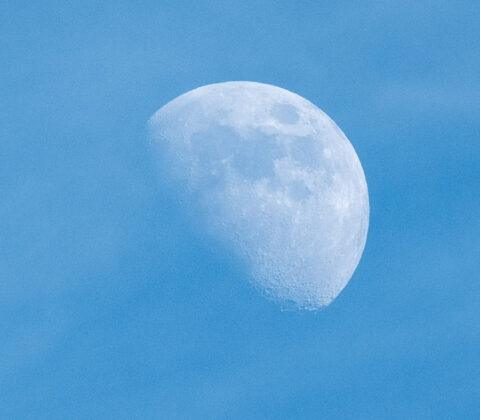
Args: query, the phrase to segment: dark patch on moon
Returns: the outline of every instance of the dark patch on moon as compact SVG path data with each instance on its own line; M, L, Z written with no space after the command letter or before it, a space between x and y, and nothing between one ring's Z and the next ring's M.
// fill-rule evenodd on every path
M296 107L292 105L283 103L280 103L273 106L271 111L271 115L280 122L286 124L294 124L298 122L299 116Z
M246 179L251 180L255 180L263 178L272 178L275 174L274 161L284 155L280 148L275 136L266 136L264 133L260 138L244 140L239 146L234 155L233 160L233 167Z
M298 162L300 166L305 168L312 169L317 169L320 161L319 157L319 153L318 146L315 142L315 140L309 137L295 137L290 146L290 152L293 159Z

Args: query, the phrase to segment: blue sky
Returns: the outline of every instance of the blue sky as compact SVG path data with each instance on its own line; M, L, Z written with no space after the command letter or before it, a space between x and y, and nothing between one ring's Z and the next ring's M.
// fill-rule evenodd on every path
M479 279L480 233L480 54L480 5L473 1L375 2L268 1L44 2L3 1L0 7L0 137L0 419L124 418L157 419L479 418L480 412L480 286ZM189 218L170 187L160 180L146 142L146 121L159 107L180 94L201 85L229 80L251 80L280 86L304 96L328 113L350 138L362 162L369 187L371 211L370 230L363 258L349 285L327 309L318 313L286 312L257 293L247 280L242 265Z

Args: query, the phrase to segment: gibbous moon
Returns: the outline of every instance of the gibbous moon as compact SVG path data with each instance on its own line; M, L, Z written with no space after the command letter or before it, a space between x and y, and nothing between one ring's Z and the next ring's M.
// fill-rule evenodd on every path
M183 185L184 192L198 208L199 220L214 235L229 245L248 266L252 282L274 300L302 309L316 310L329 304L345 287L357 267L365 245L369 221L369 205L367 185L361 164L353 147L342 131L324 112L307 100L282 88L254 82L227 82L204 86L181 95L158 110L149 121L151 141L162 152L162 162L169 174Z

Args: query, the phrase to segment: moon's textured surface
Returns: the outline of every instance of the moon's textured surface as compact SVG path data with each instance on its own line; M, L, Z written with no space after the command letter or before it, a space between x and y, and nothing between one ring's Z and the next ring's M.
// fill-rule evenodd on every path
M358 264L365 245L369 220L369 206L367 186L362 166L351 144L334 122L321 110L305 99L289 91L269 85L251 82L226 82L201 87L178 97L164 106L153 115L149 122L153 143L163 151L163 162L174 177L183 182L188 194L201 210L201 219L213 234L228 242L249 267L252 281L274 299L294 304L298 308L315 310L329 304L347 284Z

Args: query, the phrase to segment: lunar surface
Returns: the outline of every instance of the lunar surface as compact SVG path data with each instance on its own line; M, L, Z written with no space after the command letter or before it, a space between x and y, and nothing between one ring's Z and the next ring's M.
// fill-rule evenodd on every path
M297 308L315 310L328 305L342 290L350 280L360 260L365 244L369 221L369 205L367 185L362 167L354 149L344 134L324 112L304 98L281 88L254 82L227 82L204 86L181 95L158 110L149 121L152 144L162 155L162 163L198 209L198 220L214 235L229 245L248 266L251 281L274 300Z

